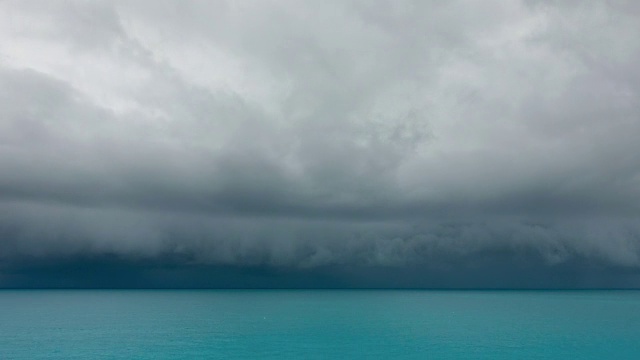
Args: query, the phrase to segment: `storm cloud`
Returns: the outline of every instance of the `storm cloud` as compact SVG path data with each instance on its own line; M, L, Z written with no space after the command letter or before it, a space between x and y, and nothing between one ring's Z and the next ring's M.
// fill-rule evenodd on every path
M5 1L0 2L0 287L640 287L640 55L640 6L632 1L555 2L547 1L257 1Z

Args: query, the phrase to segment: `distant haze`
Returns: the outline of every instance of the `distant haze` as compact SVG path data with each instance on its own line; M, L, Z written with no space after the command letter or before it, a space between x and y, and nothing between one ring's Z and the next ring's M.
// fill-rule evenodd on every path
M207 1L56 1L0 0L0 287L426 287L449 288L640 287L640 2L630 1Z

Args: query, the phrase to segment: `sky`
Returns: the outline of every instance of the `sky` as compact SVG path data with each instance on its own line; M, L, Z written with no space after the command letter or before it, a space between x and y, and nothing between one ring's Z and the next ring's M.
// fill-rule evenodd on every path
M0 287L250 288L640 288L640 32L640 3L631 0L589 1L499 0L406 1L350 0L197 1L191 0L64 1L0 0Z

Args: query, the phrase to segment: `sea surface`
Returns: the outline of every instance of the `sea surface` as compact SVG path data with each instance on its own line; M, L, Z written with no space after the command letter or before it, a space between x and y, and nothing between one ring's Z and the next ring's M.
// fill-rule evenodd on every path
M640 359L640 291L413 291L379 290L230 290L176 291L145 290L135 291L107 290L1 290L0 295L0 359L393 359Z

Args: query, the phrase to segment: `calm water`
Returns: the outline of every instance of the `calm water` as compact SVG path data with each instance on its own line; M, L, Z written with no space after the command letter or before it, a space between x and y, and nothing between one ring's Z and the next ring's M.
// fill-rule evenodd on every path
M66 359L133 358L137 359L190 358L359 359L458 359L462 358L511 359L572 358L589 359L640 359L640 291L519 292L437 291L241 291L0 291L0 359Z

